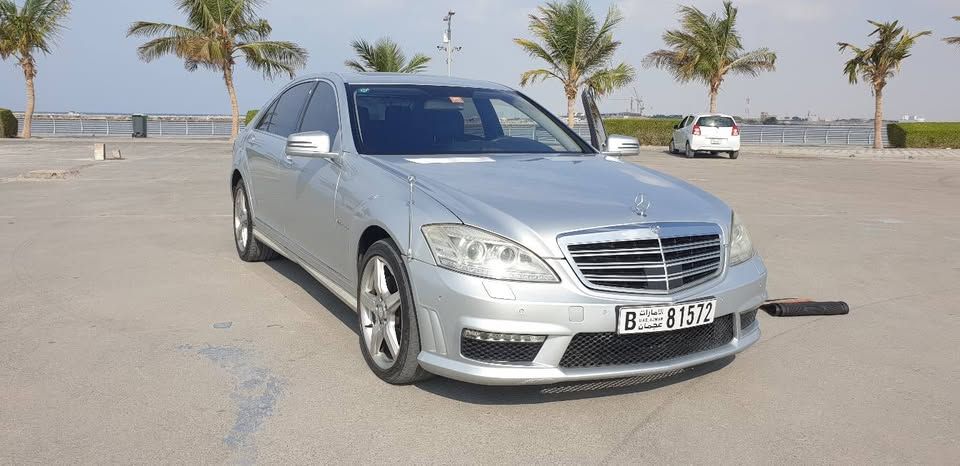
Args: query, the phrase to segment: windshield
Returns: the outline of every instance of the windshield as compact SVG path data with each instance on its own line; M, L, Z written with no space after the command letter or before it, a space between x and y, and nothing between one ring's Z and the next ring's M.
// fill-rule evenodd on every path
M565 126L538 106L516 92L472 88L412 85L348 85L347 90L350 97L350 110L355 141L359 152L371 155L502 154L507 153L587 153L592 151Z
M698 123L700 126L713 127L724 128L731 127L735 126L734 120L730 117L718 116L707 116L705 117L700 117Z

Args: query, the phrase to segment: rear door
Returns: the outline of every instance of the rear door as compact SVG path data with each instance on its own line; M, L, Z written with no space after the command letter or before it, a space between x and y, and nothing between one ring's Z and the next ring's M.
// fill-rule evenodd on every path
M247 142L247 153L254 184L255 200L254 214L258 225L269 227L274 232L286 237L291 214L288 202L292 195L292 187L290 183L296 178L292 174L294 167L292 161L285 153L287 137L299 127L300 117L310 92L316 83L312 81L295 85L284 92L272 105Z

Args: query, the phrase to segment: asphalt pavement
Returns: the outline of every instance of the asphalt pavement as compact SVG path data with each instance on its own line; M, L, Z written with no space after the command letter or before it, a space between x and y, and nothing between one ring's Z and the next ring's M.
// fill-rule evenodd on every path
M238 260L232 241L229 188L230 146L223 141L108 141L109 149L119 147L126 160L92 163L93 140L0 141L0 463L676 463L957 464L960 448L960 160L777 156L747 150L737 161L707 156L691 160L651 150L629 160L679 176L720 196L737 209L768 265L770 296L848 301L852 310L849 316L794 318L761 317L762 340L737 357L665 377L542 387L481 387L439 378L410 387L386 386L368 370L360 354L353 313L290 261L250 264ZM28 175L37 171L62 173L53 180Z

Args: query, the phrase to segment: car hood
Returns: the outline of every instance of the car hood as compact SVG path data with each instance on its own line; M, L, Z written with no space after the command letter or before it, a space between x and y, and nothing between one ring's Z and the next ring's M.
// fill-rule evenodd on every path
M499 155L488 157L393 157L382 160L400 172L416 177L417 186L448 208L466 224L482 228L514 240L543 257L563 258L556 236L569 232L614 225L672 222L716 222L726 233L731 219L731 210L715 197L683 181L638 165L603 156L547 156ZM636 214L636 199L641 193L649 203L646 217Z

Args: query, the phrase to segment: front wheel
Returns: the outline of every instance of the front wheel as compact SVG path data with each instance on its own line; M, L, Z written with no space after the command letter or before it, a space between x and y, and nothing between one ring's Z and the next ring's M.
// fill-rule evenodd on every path
M370 247L363 257L358 290L358 316L360 336L359 340L364 358L371 370L381 379L388 383L396 385L410 384L429 378L430 374L420 367L417 358L420 351L419 328L408 276L402 258L394 245L386 240L381 240Z
M671 140L668 148L670 154L677 154L678 152L676 149L675 142L672 138Z

